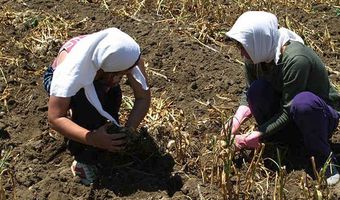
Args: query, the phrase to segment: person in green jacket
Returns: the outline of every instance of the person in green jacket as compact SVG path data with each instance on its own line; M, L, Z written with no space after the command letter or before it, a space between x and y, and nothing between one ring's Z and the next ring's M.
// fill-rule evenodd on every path
M226 33L227 37L236 42L244 59L247 84L247 89L239 107L234 115L232 123L232 133L236 134L234 142L237 149L250 148L257 148L261 142L265 142L274 138L292 142L300 139L309 157L314 156L318 170L323 166L332 154L329 142L329 138L336 128L339 121L340 96L329 80L324 64L316 53L310 48L304 45L302 38L292 31L284 28L278 28L278 19L274 14L261 11L248 11L241 15L230 30ZM340 176L334 164L335 160L334 155L326 173L326 180L329 185L334 185L340 180ZM245 120L252 116L256 119L258 129L246 134L237 134L240 126Z

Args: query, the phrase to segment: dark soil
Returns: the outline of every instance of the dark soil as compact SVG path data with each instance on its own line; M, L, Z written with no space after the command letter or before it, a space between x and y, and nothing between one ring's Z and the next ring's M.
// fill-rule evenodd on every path
M242 67L235 59L240 59L238 52L228 44L220 48L211 42L206 44L220 51L216 52L200 44L187 33L183 24L178 24L173 21L159 22L160 18L154 11L154 6L147 3L136 18L114 14L105 9L100 1L79 1L69 0L51 1L33 0L29 1L21 0L11 1L1 0L0 8L1 12L0 35L0 68L4 75L0 74L0 92L1 96L0 109L0 149L12 149L9 169L2 180L8 199L157 199L222 199L221 192L217 186L203 181L198 163L189 161L197 159L208 146L205 141L214 135L218 135L221 125L220 114L209 106L210 104L230 115L237 108L239 98L245 85ZM50 129L47 120L47 108L48 96L42 86L42 73L51 62L63 41L50 42L42 54L32 54L27 48L15 42L26 38L30 41L29 35L39 19L20 24L15 23L15 17L11 16L10 12L22 13L32 11L62 18L68 22L79 22L73 24L68 33L61 33L68 38L81 34L89 33L110 27L118 27L135 38L143 50L143 56L148 64L151 88L153 97L168 98L172 109L183 111L185 122L182 126L182 131L189 133L192 147L190 153L192 157L183 163L161 149L161 153L142 160L131 158L122 159L119 166L104 169L99 180L93 186L83 186L70 172L72 158L66 148L64 139ZM324 52L317 52L332 70L330 77L334 84L340 85L339 49L340 19L334 6L323 4L315 4L314 12L306 12L301 8L276 10L281 21L287 15L317 33L322 38L327 27L336 48L334 52L326 43L316 43ZM301 171L289 173L291 182L287 182L288 199L298 198L300 194L298 186ZM159 130L156 141L160 146L167 143L166 130ZM117 10L121 9L125 1L107 1L109 8ZM231 15L227 19L235 19L240 13L236 5L231 5ZM340 133L338 129L332 139L335 149L340 141ZM331 188L334 199L338 197L338 188ZM224 29L229 29L233 21L227 21ZM19 64L10 58L21 58ZM307 38L312 41L320 41L319 38ZM340 147L334 151L340 153ZM160 76L150 71L165 75Z

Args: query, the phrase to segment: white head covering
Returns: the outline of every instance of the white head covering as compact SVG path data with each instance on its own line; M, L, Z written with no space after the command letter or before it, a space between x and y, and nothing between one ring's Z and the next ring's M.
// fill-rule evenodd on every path
M140 54L140 47L130 36L116 28L110 28L88 35L77 43L68 54L63 62L58 66L54 72L50 92L50 96L67 97L73 96L82 88L84 88L85 94L90 103L97 109L100 114L117 125L119 125L110 114L103 110L94 88L93 81L98 70L101 69L105 72L116 72L125 70L133 66L139 58ZM145 78L137 65L132 69L132 74L145 90L148 89Z
M233 26L230 31L226 33L227 36L241 43L249 55L255 65L261 62L270 62L274 59L275 63L277 63L281 54L281 47L289 40L293 41L297 41L303 44L304 43L301 37L292 31L287 29L283 28L278 29L278 22L277 18L274 14L262 11L249 11L244 13L238 18Z

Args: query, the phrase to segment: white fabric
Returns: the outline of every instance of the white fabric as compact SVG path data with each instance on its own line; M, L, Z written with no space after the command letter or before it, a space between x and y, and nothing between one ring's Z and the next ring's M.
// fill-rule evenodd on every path
M245 49L252 60L253 63L256 64L263 62L270 63L273 59L277 65L277 63L281 54L281 48L288 40L304 43L301 37L292 31L285 28L278 29L278 22L277 18L274 14L262 11L249 11L242 14L236 21L231 30L226 33L227 36L241 43Z
M63 62L55 69L53 76L50 93L51 96L66 97L74 96L81 88L84 88L86 96L90 103L97 109L100 114L118 125L114 118L104 111L101 105L93 85L93 81L98 70L101 69L105 72L116 72L125 70L133 66L140 56L140 47L130 36L116 28L110 28L88 35L79 41L68 54Z
M118 126L120 126L116 120L108 113L103 109L98 97L96 93L95 88L93 84L91 84L84 87L84 91L85 95L90 103L92 104L101 115L112 122Z
M280 35L277 48L276 50L275 61L276 65L280 57L281 53L281 47L288 41L296 41L301 43L304 44L304 42L302 38L297 34L296 33L285 28L280 28L279 31L279 35Z
M140 69L138 65L136 65L136 66L132 68L131 73L133 77L141 86L144 90L148 90L149 88L147 84L146 80Z

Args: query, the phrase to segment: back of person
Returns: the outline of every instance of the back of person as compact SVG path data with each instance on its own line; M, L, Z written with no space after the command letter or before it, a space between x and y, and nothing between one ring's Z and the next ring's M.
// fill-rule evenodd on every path
M79 125L91 130L96 129L106 123L106 119L95 109L87 99L83 88L76 95L71 98L70 108L72 111L72 120ZM99 99L104 109L118 121L118 114L122 96L120 86L112 87L108 92L99 81L94 81L94 85ZM63 44L59 51L58 55L53 62L46 72L44 76L44 83L45 89L49 94L50 85L53 77L53 73L58 66L61 62L60 55L65 56L64 60L67 55L80 40L86 38L86 35L80 35L72 38Z
M246 70L250 75L249 79L250 85L254 80L263 79L271 83L272 87L279 93L283 92L291 96L291 100L299 91L309 91L319 96L329 104L337 108L340 102L340 96L339 94L330 83L327 72L323 63L318 55L311 49L303 44L295 41L290 41L287 45L285 50L277 66L273 63L247 64L246 65ZM297 77L293 80L301 83L293 87L295 88L300 87L300 90L292 91L283 91L283 83L285 79L292 77L293 76ZM292 65L298 63L298 65Z
M306 91L310 91L324 99L326 102L331 103L329 98L330 84L327 72L323 63L318 55L311 49L303 44L296 42L291 42L287 46L285 51L282 57L282 63L284 64L283 73L284 74L283 79L289 76L293 76L296 72L303 74L302 77L306 77L305 83L301 82L301 86L305 85L305 88L301 88ZM292 65L289 63L293 63L298 61L300 69L291 68Z
M79 36L72 38L63 44L63 45L60 49L58 53L58 55L61 54L64 50L67 53L69 53L76 44L82 39L86 37L86 35L83 35ZM54 60L51 66L55 70L59 63L58 62L58 56L54 59Z
M87 35L83 35L79 36L72 38L63 44L59 51L57 56L53 61L51 65L47 68L47 70L44 75L43 79L43 83L44 87L48 94L49 92L50 94L50 89L53 73L58 66L65 57L80 40L86 36ZM63 58L60 58L61 57Z

